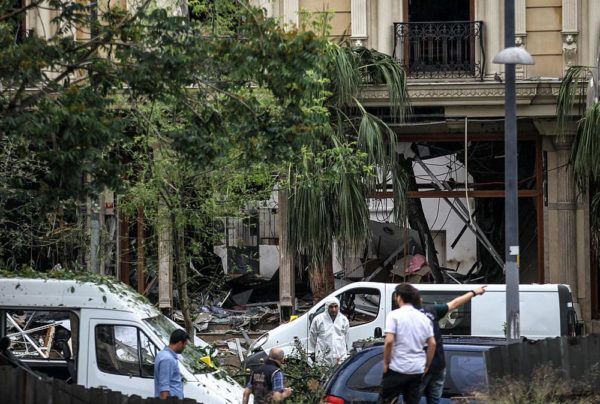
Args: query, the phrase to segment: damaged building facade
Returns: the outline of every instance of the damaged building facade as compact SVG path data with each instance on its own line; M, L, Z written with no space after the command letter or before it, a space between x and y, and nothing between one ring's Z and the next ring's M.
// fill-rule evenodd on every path
M503 66L493 64L492 59L503 47L504 2L496 0L459 0L450 2L430 0L267 0L255 1L284 23L299 26L310 13L330 12L333 39L342 39L392 55L404 65L409 76L408 87L412 109L411 117L405 123L395 124L389 120L389 96L383 88L368 86L362 92L363 102L393 127L403 145L398 157L406 159L417 180L409 194L412 202L421 207L433 237L440 265L453 268L459 265L462 273L471 269L485 273L487 283L503 282L504 240L504 101ZM600 10L594 0L516 0L516 45L525 47L535 60L535 66L517 66L518 183L520 238L520 278L522 283L565 283L570 285L588 332L600 332L600 316L598 268L590 238L589 201L578 193L568 162L575 133L574 126L561 133L557 130L556 119L557 96L565 70L572 65L594 66L597 58ZM388 196L383 192L378 196L383 200Z
M502 282L504 253L504 146L504 99L503 66L493 64L492 59L503 47L503 0L251 0L286 24L300 26L310 13L330 12L331 35L334 40L349 40L354 45L373 48L396 58L406 67L412 114L404 124L390 121L388 93L382 88L368 85L362 92L363 103L395 129L402 146L398 151L414 174L415 184L409 195L415 209L422 211L440 266L485 275L484 282ZM559 134L556 123L556 104L561 81L569 65L597 65L600 24L600 8L595 0L516 0L516 43L526 48L537 61L533 66L517 66L517 90L520 232L520 278L523 283L565 283L570 285L588 332L600 332L600 280L590 233L589 201L578 193L568 164L576 127ZM227 253L229 248L248 248L244 255L257 257L255 271L266 277L272 277L279 267L281 241L278 218L281 211L275 199L257 207L248 223L240 219L223 219L224 243L220 251L227 271L234 271L234 258ZM115 259L113 263L96 262L91 254L88 267L103 273L113 271L128 282L131 246L126 233L135 233L135 223L127 223L118 219L117 198L109 192L88 203L91 230L110 225ZM49 22L56 14L43 8L38 14L29 13L24 26L47 39L53 35ZM387 194L383 192L371 202L374 221L385 222ZM137 222L138 251L143 254L143 211ZM169 276L172 263L162 259L160 272ZM344 262L336 264L339 272L359 266ZM160 307L169 307L172 296L166 290ZM138 268L144 268L144 260L136 260Z

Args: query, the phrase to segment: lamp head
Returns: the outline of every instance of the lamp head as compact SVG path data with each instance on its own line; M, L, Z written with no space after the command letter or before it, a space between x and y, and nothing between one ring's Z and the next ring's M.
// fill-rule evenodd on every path
M495 64L512 64L531 65L535 64L533 57L522 47L509 47L504 49L495 55L492 62Z

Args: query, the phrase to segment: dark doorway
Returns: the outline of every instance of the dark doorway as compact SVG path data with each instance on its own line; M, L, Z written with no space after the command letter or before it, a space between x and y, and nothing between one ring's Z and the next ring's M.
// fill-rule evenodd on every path
M471 13L471 0L422 0L408 0L408 22L433 22L456 21L469 21L473 19Z
M402 61L411 77L459 78L473 76L483 78L483 70L485 54L483 48L483 21L474 21L474 0L405 0L404 5L405 22L395 23L395 55Z

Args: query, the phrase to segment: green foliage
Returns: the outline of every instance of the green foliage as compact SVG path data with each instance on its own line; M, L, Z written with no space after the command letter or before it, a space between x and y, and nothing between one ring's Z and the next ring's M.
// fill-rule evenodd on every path
M139 206L144 206L151 223L159 220L159 196L181 228L207 228L210 216L236 212L249 201L264 197L272 188L277 167L293 158L302 145L311 144L328 128L329 114L322 101L327 97L322 56L328 41L310 32L287 32L244 1L190 2L199 18L174 17L146 1L130 14L115 6L103 9L99 21L90 20L89 6L64 0L51 0L48 5L57 10L56 25L48 28L46 37L17 35L25 9L15 9L9 1L0 4L0 140L9 146L0 152L7 162L1 171L0 185L7 191L0 198L0 221L13 223L12 233L0 230L1 245L8 245L12 234L24 226L25 217L35 218L36 223L25 230L10 259L14 268L24 263L45 268L41 245L57 251L59 241L44 236L58 231L61 235L82 233L63 244L65 251L78 252L68 260L58 253L50 259L50 266L59 261L70 266L83 262L85 216L80 216L78 203L107 187L125 195L123 206L130 214ZM74 38L71 29L93 33L93 39ZM57 210L65 213L50 227L45 220L56 215ZM40 6L32 2L30 13Z
M301 342L296 338L294 341L294 348L291 354L286 356L282 369L287 382L287 387L291 387L294 391L293 395L288 399L290 402L300 404L310 404L320 402L324 394L325 383L333 371L334 365L329 365L312 363L306 351L303 347Z
M590 73L590 68L586 66L572 66L568 68L562 81L558 96L556 113L557 117L557 124L559 132L564 132L567 122L573 119L573 109L576 101L582 102L584 94L584 87L581 85L584 80Z
M599 130L600 118L600 103L597 103L587 108L582 119L579 121L577 137L573 148L572 159L574 173L578 181L580 190L585 190L589 179L596 181L600 180L600 163L597 158L600 152L600 134Z
M326 79L324 84L329 95L323 105L329 112L330 119L321 134L310 147L303 149L291 166L288 179L290 196L288 209L289 243L291 250L307 256L311 270L323 270L325 262L331 258L331 240L337 241L339 256L346 256L363 248L369 237L369 212L366 199L391 184L394 190L394 206L393 219L398 223L402 221L405 213L407 182L406 174L398 164L396 153L396 135L386 123L371 113L361 104L359 94L361 87L367 84L380 84L386 86L392 103L391 114L397 120L404 119L408 106L405 74L401 66L389 56L371 50L341 46L329 42L324 58Z
M577 123L577 132L572 148L570 165L572 164L573 172L580 193L587 194L590 183L595 189L600 180L600 165L597 157L600 152L600 103L588 96L587 109L583 111L581 119ZM568 69L561 84L557 105L557 114L558 130L563 135L568 122L573 120L573 107L579 95L579 104L583 104L584 88L582 84L586 78L593 76L592 67L582 66L573 66ZM590 215L592 229L597 232L600 228L600 196L596 191L591 197Z

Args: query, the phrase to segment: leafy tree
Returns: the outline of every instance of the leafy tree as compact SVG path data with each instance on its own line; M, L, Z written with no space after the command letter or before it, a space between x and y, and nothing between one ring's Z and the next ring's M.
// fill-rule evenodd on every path
M234 19L237 23L235 32L214 33L212 25L171 15L147 1L128 12L113 5L103 8L100 18L94 18L93 6L62 0L50 0L47 4L57 12L46 37L20 34L25 12L35 12L42 2L36 1L20 8L6 2L0 4L0 109L0 141L18 146L20 164L7 163L3 183L12 188L2 200L3 221L15 221L17 229L24 220L13 215L27 204L25 196L35 203L26 215L41 223L71 200L71 209L85 197L108 187L122 192L130 168L139 166L129 152L140 136L147 136L146 127L175 153L171 158L182 159L197 174L218 169L229 160L262 163L280 161L294 155L294 150L312 139L328 119L319 102L322 89L319 57L326 42L312 33L288 33L243 1L230 1ZM178 122L167 130L140 125L147 116L143 106L160 103L166 105ZM11 250L16 266L28 262ZM74 226L81 226L81 220L72 214ZM1 237L7 243L11 236L3 230ZM6 148L2 150L4 158L15 148Z

